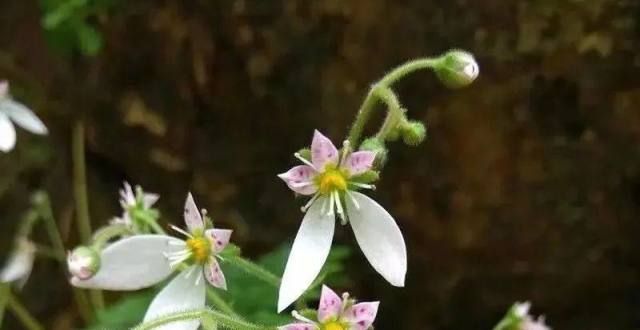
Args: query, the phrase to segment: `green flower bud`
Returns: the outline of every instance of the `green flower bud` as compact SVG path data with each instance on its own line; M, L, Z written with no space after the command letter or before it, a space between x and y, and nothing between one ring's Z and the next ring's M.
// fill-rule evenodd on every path
M73 276L81 280L86 280L94 276L100 267L100 258L99 254L95 249L85 246L79 246L67 255L67 263L69 271Z
M388 152L383 142L378 139L374 137L372 137L364 140L361 144L359 150L375 151L376 157L374 163L374 167L378 168L383 166L387 159Z
M479 73L479 66L472 54L465 51L457 50L452 50L444 54L439 63L434 69L436 75L444 85L450 88L459 88L464 87L472 83L477 77Z
M413 146L417 146L419 144L423 142L426 136L426 128L422 122L416 121L410 121L402 127L401 132L403 140L406 144Z

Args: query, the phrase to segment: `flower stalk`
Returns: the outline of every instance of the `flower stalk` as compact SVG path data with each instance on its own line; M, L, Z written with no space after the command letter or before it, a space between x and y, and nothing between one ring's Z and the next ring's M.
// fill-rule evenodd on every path
M277 276L255 263L239 256L226 256L223 260L223 262L230 264L238 268L264 282L277 288L280 286L281 279Z
M75 199L77 226L81 240L85 242L89 241L91 237L91 224L90 220L88 198L86 176L85 149L85 128L82 120L79 120L74 124L72 136L72 151L74 195ZM96 309L104 309L104 298L100 290L91 290L89 293L91 301Z
M19 300L16 296L11 293L10 290L7 290L7 308L11 311L27 330L44 330L44 328Z

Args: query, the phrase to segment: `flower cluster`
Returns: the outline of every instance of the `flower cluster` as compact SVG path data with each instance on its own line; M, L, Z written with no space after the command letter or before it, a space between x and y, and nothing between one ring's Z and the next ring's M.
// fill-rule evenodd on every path
M114 224L121 224L129 227L136 232L143 232L150 224L155 222L158 216L158 211L151 207L159 200L159 194L144 192L140 186L136 186L134 191L128 182L123 182L123 189L119 190L120 196L120 204L123 210L121 217L114 217L111 223Z

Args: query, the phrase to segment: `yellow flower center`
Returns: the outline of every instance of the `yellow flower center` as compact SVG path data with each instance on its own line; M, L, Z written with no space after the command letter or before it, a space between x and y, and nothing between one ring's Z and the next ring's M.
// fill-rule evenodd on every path
M198 263L203 264L207 261L211 253L211 247L209 241L205 237L199 236L194 236L193 238L189 238L186 242L187 247L189 248L192 254L193 259Z
M322 330L347 330L347 328L342 324L336 321L332 321L323 325Z
M346 190L347 186L347 181L346 174L341 171L337 169L327 169L325 172L319 175L317 180L317 184L320 194L327 195L335 191L342 191Z

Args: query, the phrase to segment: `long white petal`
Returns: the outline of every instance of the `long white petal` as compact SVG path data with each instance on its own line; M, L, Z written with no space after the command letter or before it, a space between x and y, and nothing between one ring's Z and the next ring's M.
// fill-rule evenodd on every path
M407 253L405 243L401 232L391 215L381 206L376 202L367 196L358 192L350 192L359 206L358 208L350 198L346 198L347 209L347 213L357 241L360 247L373 268L385 278L390 283L395 286L403 287L407 268Z
M7 152L11 151L14 148L16 140L16 134L15 129L13 125L7 116L2 112L0 112L0 151Z
M183 250L184 246L168 243L174 241L181 241L173 237L162 235L139 235L119 240L102 250L100 270L91 278L87 280L80 280L75 277L71 279L71 284L78 287L112 290L136 290L154 285L168 277L172 272L169 262L164 254Z
M165 287L159 292L150 305L145 315L143 322L147 322L162 316L178 312L205 308L205 281L202 277L198 282L197 277L202 275L202 266L198 265L194 265L186 269L179 274ZM200 326L200 320L194 321L182 321L170 323L156 328L154 330L195 330Z
M43 122L28 108L22 104L12 100L5 100L0 107L4 113L8 115L14 123L28 131L35 134L44 135L48 133L47 129Z
M283 275L279 292L278 305L278 312L281 312L303 294L319 273L329 254L333 237L335 224L335 218L333 215L329 216L326 212L321 212L321 208L327 198L321 197L314 202L305 214L294 242Z

